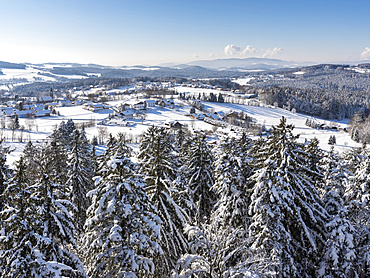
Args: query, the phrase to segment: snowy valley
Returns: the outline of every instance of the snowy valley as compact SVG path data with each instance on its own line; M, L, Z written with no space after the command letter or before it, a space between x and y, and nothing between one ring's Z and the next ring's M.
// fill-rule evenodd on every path
M321 107L325 117L298 113L297 109L306 109L296 92L261 85L281 79L285 82L297 81L294 76L304 76L308 70L299 69L284 76L279 73L249 73L230 78L163 78L136 77L132 79L81 77L70 81L44 80L39 84L33 80L35 73L27 66L29 78L13 87L7 85L0 110L0 155L0 273L10 273L9 277L161 277L182 278L229 277L367 277L370 268L369 251L370 150L365 143L369 140L367 108L356 110L359 105ZM3 73L16 76L18 68ZM297 97L283 104L286 96ZM352 118L341 117L354 110ZM360 93L357 100L368 101Z

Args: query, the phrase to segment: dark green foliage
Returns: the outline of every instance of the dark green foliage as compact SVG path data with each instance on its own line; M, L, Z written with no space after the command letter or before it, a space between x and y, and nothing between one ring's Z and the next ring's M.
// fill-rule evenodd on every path
M183 175L183 180L178 183L181 188L178 193L177 199L180 199L182 203L182 207L185 208L193 223L203 223L209 221L213 206L216 201L216 195L212 188L214 182L213 171L213 157L211 152L211 148L206 141L206 136L200 135L189 140L184 146L181 158L184 163L183 167L181 170L181 175Z
M91 141L91 145L95 146L98 145L98 140L97 136L94 136Z
M90 154L90 146L86 138L84 130L80 131L74 130L71 136L69 159L68 160L68 180L65 182L68 188L71 202L75 205L77 211L74 215L77 229L81 232L86 219L86 211L90 204L88 199L86 196L87 192L93 189L93 172Z
M63 200L64 194L64 190L63 186L58 186L51 182L47 175L43 174L41 179L32 186L29 185L27 177L25 175L25 166L22 158L18 163L14 178L10 181L9 185L3 194L7 197L6 209L1 212L1 216L5 223L4 232L4 236L0 236L0 244L2 252L1 260L3 260L0 267L4 277L52 277L62 275L65 277L84 277L86 276L81 263L77 257L67 249L78 247L76 245L73 221L69 211L74 210L70 202Z
M336 143L336 139L335 135L331 135L329 138L328 143L330 145L335 145Z
M7 185L7 181L9 180L10 176L10 171L8 167L6 165L6 156L9 152L9 148L4 148L2 145L2 140L0 140L0 195L3 193ZM2 210L4 201L1 197L0 200L0 211Z
M165 255L156 261L156 273L157 277L162 277L166 276L182 254L186 253L188 248L188 244L183 232L183 230L188 220L185 213L172 198L173 195L176 190L173 186L173 182L176 178L177 174L176 170L178 166L177 160L173 153L173 148L170 136L164 128L151 126L146 132L141 143L138 157L140 161L140 173L145 175L146 183L146 190L162 221L161 240L160 244Z
M267 140L263 147L256 156L257 164L260 168L252 178L254 185L251 204L248 210L252 216L252 222L250 228L250 246L257 257L276 263L269 267L264 271L272 271L283 277L299 277L314 276L317 261L317 255L321 253L323 244L325 240L325 225L328 219L328 215L324 208L318 192L313 184L317 174L307 167L307 156L302 145L296 143L297 136L292 134L293 126L286 123L286 119L282 118L280 124L272 129L272 134Z
M105 154L106 158L101 166L96 178L97 188L88 193L92 203L88 210L88 218L85 225L84 248L84 255L88 272L91 277L152 277L155 267L153 261L163 253L158 243L160 235L160 218L156 215L156 211L145 191L144 180L137 172L137 166L127 157L131 150L125 145L123 136L119 136L118 140L110 140L110 145Z
M349 212L348 217L352 224L356 229L357 233L355 239L355 243L359 259L358 262L360 277L366 277L370 275L370 198L370 152L364 148L347 154L347 158L353 170L354 174L347 185L344 197Z
M344 204L343 197L347 171L343 162L333 149L323 159L323 169L324 176L322 180L323 184L322 189L324 206L329 215L329 220L326 225L327 235L321 258L319 271L317 271L318 277L358 277L358 271L356 264L358 259L355 247L355 240L356 230L348 219L348 211Z
M27 176L30 181L30 184L35 183L37 179L41 177L42 167L41 160L42 162L42 150L40 145L38 144L34 144L30 141L29 141L26 146L23 152L23 157L26 167L25 171Z
M219 223L217 224L225 227L230 226L234 228L238 228L240 227L244 230L246 229L250 220L248 213L248 207L250 203L250 195L251 185L249 178L252 172L251 164L252 160L249 155L248 150L248 146L251 143L243 136L239 139L227 139L221 143L216 153L215 170L215 183L213 189L218 193L218 201L215 206L215 212L213 216L214 220Z
M67 164L68 154L64 146L60 144L60 142L54 140L47 144L48 145L43 146L41 158L41 165L45 170L51 181L60 184L65 184L67 180Z

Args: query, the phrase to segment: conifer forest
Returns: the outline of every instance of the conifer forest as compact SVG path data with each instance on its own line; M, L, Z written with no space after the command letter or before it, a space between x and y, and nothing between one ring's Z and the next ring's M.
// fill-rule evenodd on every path
M289 277L362 278L370 277L370 152L366 146L342 153L321 150L317 138L299 144L298 136L293 133L294 128L284 117L266 136L253 139L244 134L234 138L226 137L216 144L210 143L203 134L188 135L181 130L173 133L162 127L152 126L147 129L135 153L124 134L108 137L105 153L97 154L95 144L87 139L84 129L76 127L72 120L60 123L45 143L29 142L12 170L5 162L10 149L1 146L0 153L0 277L41 277L142 278L147 277L196 278Z

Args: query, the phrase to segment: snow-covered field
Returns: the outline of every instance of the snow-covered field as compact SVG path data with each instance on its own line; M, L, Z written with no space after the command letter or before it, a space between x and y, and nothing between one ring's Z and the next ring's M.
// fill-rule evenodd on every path
M240 78L232 80L233 82L237 83L242 86L244 86L248 85L249 81L253 80L254 79L256 78L252 77L242 77L244 78Z
M0 89L6 90L10 89L6 85L19 85L24 84L28 82L43 81L56 81L60 78L69 79L79 79L88 78L87 76L79 75L71 75L53 74L46 70L45 71L42 67L28 66L24 69L9 69L5 68L0 70L4 74L0 74ZM44 69L52 68L52 66L44 65ZM90 74L96 76L100 77L100 74ZM46 73L48 75L43 75Z
M295 114L289 111L277 108L244 105L238 104L205 102L205 108L215 112L222 111L226 113L232 111L242 112L247 114L257 120L257 123L264 124L268 129L273 125L278 125L282 116L286 117L288 122L294 124L296 133L301 135L300 140L310 139L316 137L320 140L320 144L322 148L327 150L331 147L328 143L328 140L331 135L335 135L337 144L334 146L338 151L342 152L354 146L360 146L351 139L349 135L343 131L335 130L318 130L310 128L305 125L306 119L311 117L300 114ZM179 100L175 100L175 106L173 109L166 107L148 107L145 119L134 119L128 120L132 126L103 125L107 128L108 133L115 135L120 132L135 135L141 135L150 125L164 125L171 121L177 121L183 124L187 124L190 129L199 130L213 130L213 126L200 120L191 119L188 115L191 107L188 103ZM27 130L23 131L23 142L30 140L35 141L41 141L45 139L52 133L53 129L63 121L70 119L77 123L96 121L96 126L86 128L86 132L89 139L98 134L98 128L104 126L99 124L102 120L107 119L109 115L113 110L107 109L96 113L83 109L81 105L80 106L64 107L55 108L61 115L36 119L31 132ZM10 146L15 150L8 157L8 163L11 164L18 158L25 146L26 143L10 142L11 134L11 130L5 130L4 133L8 139L3 145ZM230 128L222 128L218 127L216 131L221 131L235 137L235 132L231 131ZM27 119L20 119L20 125L27 127ZM122 102L122 101L108 102L112 107ZM329 127L330 122L318 119L315 120L318 122L326 123ZM347 123L336 123L341 127L345 127ZM15 138L20 137L20 131L17 131Z

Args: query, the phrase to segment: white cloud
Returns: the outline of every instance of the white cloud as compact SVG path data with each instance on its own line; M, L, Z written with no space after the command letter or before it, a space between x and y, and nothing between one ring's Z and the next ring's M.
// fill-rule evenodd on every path
M233 44L228 44L224 49L225 54L229 56L246 56L258 53L257 56L265 58L272 58L280 55L284 52L282 48L274 47L276 48L270 48L265 51L262 49L258 49L252 45L248 45L244 48Z
M238 46L231 44L229 45L227 45L224 49L225 54L227 55L231 55L231 56L240 54L240 53L242 50L242 48Z
M271 58L281 55L283 53L283 49L281 48L276 47L272 49L271 48L267 49L267 51L261 56L264 58Z
M257 48L253 47L255 46L248 45L242 52L242 54L252 54L257 52L258 51Z
M227 45L224 49L225 54L230 56L239 55L247 55L255 53L259 50L253 46L249 45L244 48L236 45L230 44L231 45Z
M216 55L214 53L210 53L209 57L212 58Z
M365 49L361 54L361 58L364 59L370 59L370 47L366 47Z

